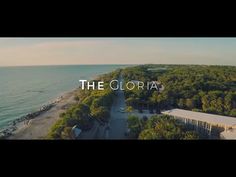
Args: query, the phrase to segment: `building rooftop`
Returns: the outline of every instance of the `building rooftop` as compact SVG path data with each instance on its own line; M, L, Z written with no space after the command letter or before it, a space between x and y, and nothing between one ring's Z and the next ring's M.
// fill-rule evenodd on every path
M173 109L171 110L163 111L162 114L179 117L183 118L188 119L205 122L210 123L208 124L223 126L232 127L236 126L236 118L234 117L223 116L219 115L203 113L199 112L190 111L179 109Z
M221 138L223 139L236 140L236 130L234 129L230 130L221 132Z

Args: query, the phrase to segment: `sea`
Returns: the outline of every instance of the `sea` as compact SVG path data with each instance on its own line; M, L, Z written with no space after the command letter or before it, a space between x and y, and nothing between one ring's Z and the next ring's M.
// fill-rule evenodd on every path
M74 89L78 88L79 84L79 80L84 79L88 80L92 79L101 74L107 73L119 68L123 68L128 65L76 65L70 66L30 66L8 67L0 67L0 130L8 126L15 120L29 113L35 112L45 105L66 93Z

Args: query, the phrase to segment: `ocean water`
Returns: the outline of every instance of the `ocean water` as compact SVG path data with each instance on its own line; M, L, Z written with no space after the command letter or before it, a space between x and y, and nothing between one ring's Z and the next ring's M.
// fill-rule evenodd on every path
M7 126L13 121L31 112L37 111L40 107L55 99L60 96L64 93L79 87L79 79L86 79L88 80L93 78L100 74L110 72L116 69L125 67L125 65L74 65L72 66L38 66L16 67L0 67L0 130Z

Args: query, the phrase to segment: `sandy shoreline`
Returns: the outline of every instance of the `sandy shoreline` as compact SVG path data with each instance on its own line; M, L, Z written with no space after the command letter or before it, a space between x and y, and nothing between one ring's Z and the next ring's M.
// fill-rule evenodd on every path
M11 133L13 134L6 138L7 139L44 139L47 135L50 129L56 122L60 117L58 116L63 112L65 112L67 107L72 104L77 102L74 99L75 94L78 90L79 89L75 89L75 90L65 93L57 103L50 109L31 119L27 121L22 121L16 124L16 130Z

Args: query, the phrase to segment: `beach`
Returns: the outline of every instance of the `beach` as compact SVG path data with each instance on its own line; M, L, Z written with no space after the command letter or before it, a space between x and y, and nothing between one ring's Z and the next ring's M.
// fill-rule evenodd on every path
M45 138L45 137L50 129L59 118L60 113L66 111L66 105L75 103L74 96L76 90L72 90L78 88L80 79L91 80L103 74L108 73L116 69L124 67L124 65L66 65L64 66L32 66L6 67L0 68L0 74L7 77L0 77L0 82L5 84L0 85L1 94L0 105L0 139L36 139Z
M75 93L76 95L77 89L72 91L64 94L56 104L50 109L31 119L26 121L22 121L16 124L16 130L10 133L12 133L13 134L6 138L7 139L45 139L45 138L50 130L50 129L56 122L56 121L60 119L59 115L67 109L69 105L76 103L74 99Z

